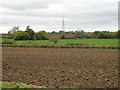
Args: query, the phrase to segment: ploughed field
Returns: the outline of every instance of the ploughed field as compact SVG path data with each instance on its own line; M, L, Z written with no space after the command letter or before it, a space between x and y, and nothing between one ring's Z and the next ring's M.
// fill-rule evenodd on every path
M20 83L33 84L33 85L46 86L46 87L51 86L58 88L106 88L104 87L114 88L118 87L118 52L117 50L97 49L57 49L53 48L49 49L37 48L2 48L3 58L2 64L3 66L2 71L3 71L2 75L3 81Z

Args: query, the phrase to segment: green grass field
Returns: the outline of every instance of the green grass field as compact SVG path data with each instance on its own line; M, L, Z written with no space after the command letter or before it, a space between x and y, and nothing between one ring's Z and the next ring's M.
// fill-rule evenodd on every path
M76 44L76 43L79 44L79 43L84 44L98 46L118 46L118 39L60 39L57 44L60 45L64 45L73 43ZM0 41L3 42L6 40L15 41L16 44L38 44L53 45L54 43L55 42L51 42L48 40L25 40L17 41L19 40L16 41L12 39L1 38Z

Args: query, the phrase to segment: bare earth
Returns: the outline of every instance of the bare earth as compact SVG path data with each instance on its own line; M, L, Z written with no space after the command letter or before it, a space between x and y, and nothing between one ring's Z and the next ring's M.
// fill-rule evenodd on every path
M57 88L108 88L106 87L113 88L117 88L118 86L118 52L117 50L97 49L60 49L50 48L52 49L44 48L45 49L39 48L2 48L3 53L2 70L3 71L2 75L3 81L14 82L15 82L38 85L47 87L49 86L53 86Z

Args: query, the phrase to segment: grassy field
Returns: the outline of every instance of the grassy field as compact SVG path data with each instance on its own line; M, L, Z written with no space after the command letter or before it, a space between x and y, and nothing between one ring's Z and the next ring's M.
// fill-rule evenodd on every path
M60 45L65 45L73 43L74 44L81 44L79 43L84 44L98 46L118 46L118 39L60 39L57 44ZM48 41L50 40L26 40L16 41L12 39L1 38L0 41L4 42L6 40L15 41L16 44L39 44L52 45L55 43L53 42Z
M0 89L3 88L17 88L15 89L26 88L26 89L29 88L27 89L32 88L40 88L38 89L43 88L55 88L53 86L49 86L47 87L43 86L39 86L31 84L27 85L23 83L19 83L9 82L0 82Z

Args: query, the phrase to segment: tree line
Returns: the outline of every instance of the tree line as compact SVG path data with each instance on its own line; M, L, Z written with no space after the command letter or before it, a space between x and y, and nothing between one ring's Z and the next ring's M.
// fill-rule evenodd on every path
M17 27L13 27L9 32L8 30L8 35L15 40L45 40L47 35L46 31L42 30L43 31L34 32L34 30L29 27L31 26L27 26L25 31L23 31L19 30L19 26Z
M53 31L50 33L45 32L47 31L41 30L43 31L34 32L34 30L29 27L31 26L27 26L25 31L23 31L19 30L19 26L17 27L13 27L8 33L8 35L12 38L16 40L46 40L47 38L46 39L47 34L59 34L63 35L61 37L61 39L66 39L65 34L72 34L75 36L71 38L76 39L87 39L91 38L102 39L115 39L120 38L120 30L119 30L115 32L105 31L101 31L87 32L83 31L85 30L75 31L70 31L66 32L62 31L57 32Z
M87 33L83 31L77 32L75 34L77 38L91 38L104 39L115 39L120 38L120 30L117 31L117 32L103 31L96 31L89 33L87 31Z
M63 35L64 36L60 37L64 39L65 38L64 35L65 34L74 34L74 38L82 39L87 38L87 39L91 38L104 39L115 39L120 38L120 30L119 30L115 32L105 31L101 31L87 32L83 31L85 30L82 30L78 31L70 31L66 32L62 31L56 32L54 31L49 34L61 34L59 33L63 34Z

